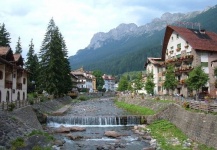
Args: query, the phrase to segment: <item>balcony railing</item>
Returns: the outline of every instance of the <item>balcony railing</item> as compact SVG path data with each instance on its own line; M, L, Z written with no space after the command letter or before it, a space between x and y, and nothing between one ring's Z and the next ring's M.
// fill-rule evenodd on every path
M5 88L11 89L12 87L12 81L6 80L5 81Z
M191 60L195 57L192 55L185 55L187 56L183 56L179 58L177 58L167 59L165 62L165 64L176 63L176 62L180 62L188 60Z
M22 83L17 83L17 87L15 87L19 90L22 90Z
M193 68L192 66L185 66L183 67L175 68L175 72L176 74L185 72L189 72L194 69Z

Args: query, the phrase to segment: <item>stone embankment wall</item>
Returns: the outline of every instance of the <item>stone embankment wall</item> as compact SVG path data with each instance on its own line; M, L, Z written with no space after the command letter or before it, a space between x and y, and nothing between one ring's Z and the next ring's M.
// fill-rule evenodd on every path
M147 117L147 123L150 123L156 120L163 119L165 119L169 121L175 125L179 128L190 138L206 145L217 148L217 115L208 114L195 112L188 111L176 104L170 103L158 103L143 99L140 97L131 98L130 96L126 97L127 96L121 97L119 97L119 100L125 101L125 102L133 104L151 108L159 112L155 115Z
M11 144L10 142L17 138L18 137L22 137L27 134L32 132L34 130L43 130L37 115L41 113L50 113L58 109L67 104L71 103L72 99L69 97L64 97L64 98L52 100L47 101L43 102L17 109L11 112L5 111L0 111L0 149L9 149Z
M180 106L176 104L171 104L168 108L164 110L153 116L151 116L147 118L147 122L150 123L155 120L164 119L168 120L178 127L179 128L190 138L194 140L209 146L214 147L217 149L217 115L208 114L202 113L198 113L187 111L183 108Z

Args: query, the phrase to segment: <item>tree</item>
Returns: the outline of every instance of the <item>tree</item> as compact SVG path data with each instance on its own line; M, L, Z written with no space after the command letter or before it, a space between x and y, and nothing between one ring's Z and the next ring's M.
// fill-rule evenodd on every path
M15 54L21 54L22 52L22 50L20 38L19 36L17 44L15 48Z
M11 44L10 40L10 36L9 31L8 33L5 27L5 24L3 23L1 27L0 25L0 46L5 46L10 47L10 42Z
M165 76L165 80L163 86L168 90L166 91L171 90L173 91L177 85L178 83L178 81L175 76L174 67L173 65L168 65L167 68Z
M155 85L153 76L153 72L147 74L147 79L145 83L145 90L146 90L148 94L152 94L153 95L154 93L154 89Z
M134 90L136 91L141 90L144 86L144 84L142 80L142 72L139 72L139 74L138 72L134 81L135 85L134 86Z
M93 74L96 78L96 89L99 91L103 91L104 79L102 78L103 74L100 70L95 70L94 72L93 70Z
M199 66L195 68L189 73L189 76L187 80L186 79L186 83L189 89L192 90L196 90L196 100L198 100L198 93L200 88L204 86L205 86L205 85L208 81L209 80L209 76L206 74L202 68L202 66Z
M32 39L29 46L29 50L27 54L27 60L25 64L26 68L30 73L28 79L28 90L29 92L34 91L35 87L35 85L38 85L38 80L37 80L38 78L39 64L37 55L35 54L33 41Z
M39 73L40 71L39 78L39 86L41 90L44 90L50 94L54 95L55 97L59 97L71 90L72 86L72 83L70 75L70 68L69 63L67 57L67 52L66 45L60 32L58 28L55 24L53 18L52 18L49 23L47 29L44 40L43 40L39 55Z
M128 90L129 85L128 87L129 84L126 76L121 76L120 80L118 84L118 89L116 90L121 91L123 91Z

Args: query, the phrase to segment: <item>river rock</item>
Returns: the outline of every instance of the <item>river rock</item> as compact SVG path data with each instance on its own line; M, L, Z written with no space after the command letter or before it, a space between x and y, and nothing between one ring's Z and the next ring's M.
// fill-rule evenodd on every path
M70 128L62 126L61 126L54 131L57 133L66 133L70 132Z
M79 127L70 127L70 131L76 132L79 131L85 131L86 129L87 128Z
M78 136L80 135L73 136L72 134L68 134L65 136L72 140L78 140L83 138L83 136Z
M55 140L54 142L54 146L55 145L59 147L64 145L63 144L66 142L63 140Z
M122 135L115 131L105 131L104 135L108 137L110 137L117 138L121 136Z

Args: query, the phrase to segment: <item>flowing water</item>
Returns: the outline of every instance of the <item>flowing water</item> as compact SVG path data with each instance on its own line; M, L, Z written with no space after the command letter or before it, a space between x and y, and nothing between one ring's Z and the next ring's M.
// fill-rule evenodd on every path
M127 112L114 106L113 100L106 98L107 99L102 99L85 101L72 105L72 107L65 116L48 116L47 126L54 129L59 127L62 125L67 127L74 126L85 127L86 129L85 131L75 132L70 133L75 137L83 137L76 140L71 140L66 137L65 134L56 134L55 137L65 141L64 146L60 149L69 150L85 150L108 149L108 150L112 149L135 150L139 150L149 146L149 143L147 143L143 140L140 140L139 136L132 131L133 126L140 124L140 120L141 120L140 116L135 116L131 115ZM110 138L105 136L104 133L107 131L115 131L123 135L118 138Z

